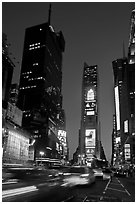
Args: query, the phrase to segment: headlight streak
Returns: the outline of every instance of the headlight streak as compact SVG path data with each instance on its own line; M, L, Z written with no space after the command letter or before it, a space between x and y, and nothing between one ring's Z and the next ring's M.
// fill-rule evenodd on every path
M2 198L11 197L9 196L14 196L27 193L35 191L37 191L39 190L35 187L37 186L30 186L26 187L19 188L8 190L4 190L2 193Z

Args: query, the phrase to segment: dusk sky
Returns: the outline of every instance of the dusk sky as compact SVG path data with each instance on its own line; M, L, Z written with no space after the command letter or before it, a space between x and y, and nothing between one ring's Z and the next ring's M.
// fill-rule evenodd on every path
M123 57L123 41L124 43L126 56L127 52L130 28L130 18L132 9L134 9L134 2L105 2L107 3L99 2L52 2L51 24L56 32L62 31L66 42L65 51L63 54L63 81L62 85L63 105L66 115L66 127L71 159L73 154L78 146L78 132L80 127L81 113L81 98L82 78L84 63L85 62L89 65L98 65L100 83L99 84L100 90L99 94L101 131L101 139L108 161L111 157L112 130L113 126L114 103L113 80L112 60ZM2 2L2 31L8 36L8 41L11 45L10 48L10 52L12 52L11 59L15 57L14 61L16 66L14 70L13 82L18 83L19 79L25 32L25 28L29 27L47 22L48 16L49 2Z

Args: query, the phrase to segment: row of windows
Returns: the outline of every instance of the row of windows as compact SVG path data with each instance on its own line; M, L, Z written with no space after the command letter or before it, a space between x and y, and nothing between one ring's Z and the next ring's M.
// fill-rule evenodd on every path
M33 86L21 87L20 90L23 89L35 88L37 86L35 85Z
M21 74L24 75L32 73L32 71L28 72L25 72Z
M39 46L35 47L32 47L28 49L31 50L36 49L41 47Z
M39 80L42 79L46 80L46 79L42 77L39 77L35 78L31 78L27 81Z
M40 45L40 41L39 43L31 44L30 43L29 47L33 47L37 45Z

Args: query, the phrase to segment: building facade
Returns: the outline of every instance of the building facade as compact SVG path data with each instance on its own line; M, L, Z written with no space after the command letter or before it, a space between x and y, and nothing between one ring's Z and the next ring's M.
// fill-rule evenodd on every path
M128 54L127 58L119 59L112 62L114 74L114 82L115 104L116 126L116 131L113 135L113 139L115 147L114 148L113 156L114 160L113 159L113 164L118 165L122 165L127 163L134 164L135 162L135 11L132 11L130 27L129 44L128 50Z
M2 105L3 109L6 109L7 108L7 104L9 99L9 93L11 85L12 80L13 72L15 66L9 56L8 45L6 33L5 35L3 32L2 37Z
M130 31L129 38L128 53L128 60L129 64L135 64L135 10L133 10L131 15L130 22Z
M56 33L53 28L50 24L50 20L46 23L42 24L31 27L26 29L25 36L22 63L20 79L18 100L17 105L23 112L22 126L30 131L36 140L35 145L35 157L41 157L40 152L44 152L43 158L45 158L52 155L53 158L57 158L59 156L56 148L56 143L60 143L57 137L57 130L58 114L62 106L62 54L65 48L65 43L63 35L61 31Z
M84 162L84 158L85 156L87 160L92 158L94 154L95 155L98 156L100 155L99 150L100 152L99 143L99 131L98 108L99 110L98 103L98 78L97 65L93 66L88 66L85 62L84 64L83 76L82 85L82 103L81 120L80 137L79 142L80 140L80 144L79 145L81 158Z

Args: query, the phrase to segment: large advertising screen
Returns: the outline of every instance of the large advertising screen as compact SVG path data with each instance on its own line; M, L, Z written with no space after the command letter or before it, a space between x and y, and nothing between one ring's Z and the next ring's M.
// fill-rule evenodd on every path
M130 158L130 144L125 144L125 160L131 159Z
M128 120L127 120L125 121L124 122L124 133L128 133Z
M95 153L95 148L86 148L86 153L87 155L91 154L94 155Z
M86 129L85 132L85 136L91 136L95 137L95 131L97 130L93 129Z
M86 129L85 134L85 147L95 147L95 137L96 139L95 133L95 129Z
M115 87L115 99L116 113L116 118L117 126L117 130L120 130L120 114L119 101L119 92L118 87L119 86Z
M22 125L22 117L23 113L19 108L8 102L7 114L7 118L14 122L16 124L20 126Z
M66 131L62 130L58 130L58 136L66 137Z
M89 91L88 89L87 96L87 100L90 101L94 100L95 96L94 98L94 92L91 88Z

